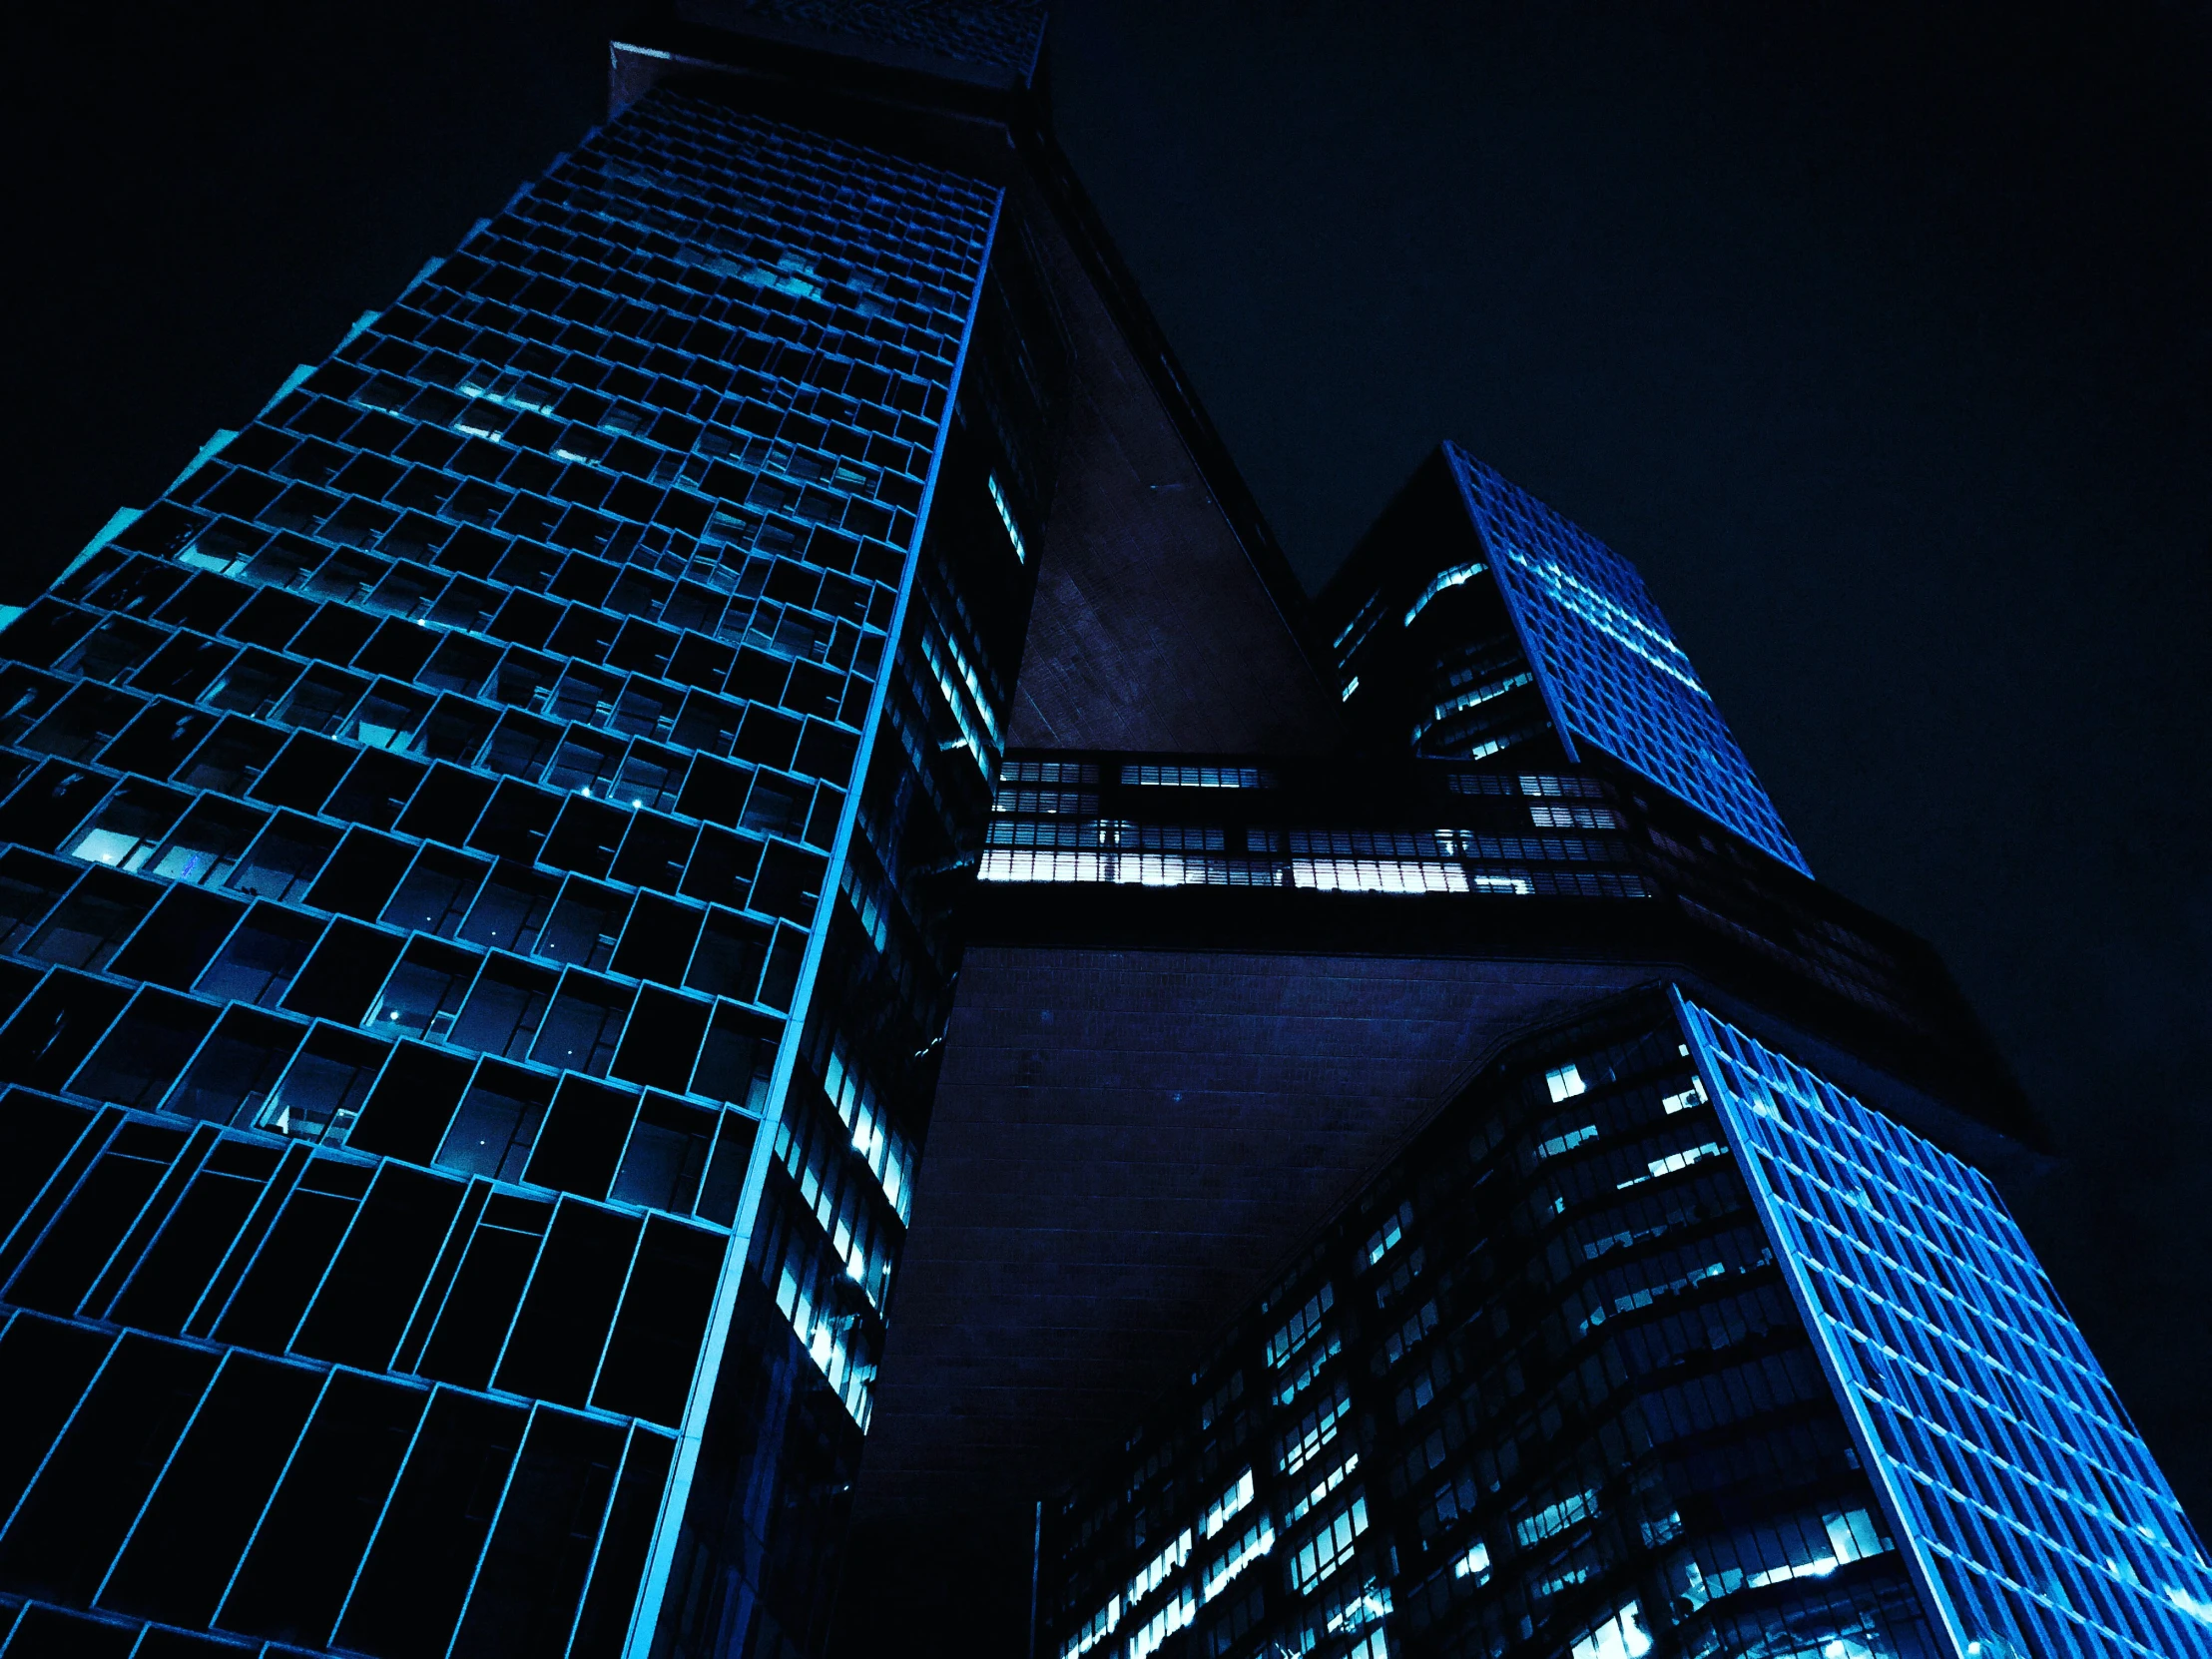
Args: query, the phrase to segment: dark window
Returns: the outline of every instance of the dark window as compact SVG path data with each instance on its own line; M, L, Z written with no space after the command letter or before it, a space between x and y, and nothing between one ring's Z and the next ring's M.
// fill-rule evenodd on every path
M314 907L364 919L380 915L416 850L411 843L357 827L349 830L303 901Z
M236 1005L224 1014L166 1104L167 1110L218 1124L251 1124L307 1031L305 1025Z
M407 945L402 957L385 982L366 1023L379 1036L401 1035L439 1040L446 1038L483 958L470 951L418 936Z
M301 1140L344 1140L388 1054L388 1046L354 1032L318 1023L255 1120L257 1126Z
M317 1647L325 1644L429 1396L429 1390L347 1372L332 1374L218 1618L225 1628Z
M280 730L233 716L222 721L176 776L175 781L189 788L219 791L234 795L244 794L283 745L286 736Z
M267 1232L214 1331L217 1340L273 1353L282 1353L352 1218L373 1167L320 1155L310 1158Z
M648 1222L592 1399L599 1407L672 1425L679 1422L711 1309L714 1289L728 1241L724 1236L655 1216Z
M22 948L25 954L69 966L98 970L105 967L162 893L159 885L95 866Z
M283 996L324 927L322 920L265 902L255 904L194 987L200 994L220 1000L234 1000L273 1006Z
M536 945L538 955L594 970L608 966L633 898L628 892L571 875Z
M529 1057L536 1063L557 1069L578 1071L594 1077L605 1075L626 1021L632 999L631 987L572 968L566 973L537 1033Z
M470 1059L403 1040L398 1044L365 1102L347 1144L357 1149L423 1163L431 1162L473 1073Z
M614 971L671 985L681 984L708 911L649 892L641 894L634 905L613 963Z
M217 1011L209 1004L154 987L144 987L92 1056L70 1081L71 1092L128 1107L150 1110L162 1099L215 1020Z
M188 988L210 961L248 907L244 903L190 886L172 886L115 962L115 973L180 989Z
M132 1274L108 1315L117 1322L167 1334L180 1334L266 1188L279 1155L264 1143L225 1138L215 1145Z
M424 1375L478 1389L488 1384L552 1216L554 1205L543 1200L493 1192L484 1205L417 1369Z
M490 1659L494 1655L564 1652L614 1488L614 1473L621 1460L624 1436L622 1427L543 1408L533 1414L495 1528L477 1573L453 1650L457 1659Z
M680 1093L689 1088L694 1061L704 1037L712 1004L649 985L642 987L614 1067L615 1074L635 1082Z
M612 870L613 879L668 892L677 891L698 830L688 824L652 811L635 812Z
M204 797L197 802L150 864L146 873L173 880L219 886L226 881L245 850L268 822L268 814L218 797Z
M573 1200L561 1201L496 1376L496 1386L570 1405L585 1405L631 1262L639 1231L639 1220Z
M396 821L428 770L421 765L373 747L356 756L349 771L328 800L327 811L334 818L378 829L389 829Z
M466 1191L464 1183L391 1162L381 1164L354 1223L322 1283L292 1345L295 1352L373 1371L387 1368Z
M495 788L492 780L447 764L434 765L395 828L402 833L459 846L467 841Z
M332 923L280 1002L287 1011L353 1024L359 1023L401 950L402 941L397 935L342 919Z
M637 1094L572 1075L562 1079L525 1175L529 1182L597 1198L605 1197L615 1174L638 1107Z
M523 1069L487 1061L481 1064L439 1148L436 1162L449 1168L504 1181L520 1182L551 1091L552 1081Z
M84 871L80 866L16 846L0 852L0 948L17 949Z
M424 846L397 887L379 919L389 925L449 937L456 933L492 865L489 860L431 844Z
M322 1386L322 1373L234 1351L229 1355L151 1498L100 1597L103 1607L187 1626L207 1625Z
M341 835L338 829L283 812L262 832L228 881L236 889L276 900L306 892Z
M684 982L688 987L708 994L746 1000L755 999L773 934L772 926L718 906L709 911Z
M618 1201L687 1214L696 1200L717 1126L717 1113L656 1093L648 1093L621 1155L621 1165L609 1196Z
M89 1601L212 1377L216 1355L135 1334L125 1336L23 1499L0 1546L0 1574L15 1589L83 1603Z
M528 864L502 860L484 885L458 934L469 942L521 953L530 951L559 891L559 877L533 870Z

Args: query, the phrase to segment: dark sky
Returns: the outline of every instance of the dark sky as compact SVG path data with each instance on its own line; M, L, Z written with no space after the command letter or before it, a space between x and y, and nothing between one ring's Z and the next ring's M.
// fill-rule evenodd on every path
M1053 77L1063 139L1303 576L1317 585L1430 444L1450 434L1638 563L1821 876L1935 940L1985 1017L2069 1155L2054 1175L2011 1194L2054 1276L2201 1524L2212 1511L2212 7L2119 0L2070 7L1873 3L1379 5L1370 0L1068 0L1059 19ZM49 15L11 53L11 554L3 598L26 597L120 504L144 504L216 426L242 424L294 362L313 358L598 117L613 5L411 1L373 8L133 3Z

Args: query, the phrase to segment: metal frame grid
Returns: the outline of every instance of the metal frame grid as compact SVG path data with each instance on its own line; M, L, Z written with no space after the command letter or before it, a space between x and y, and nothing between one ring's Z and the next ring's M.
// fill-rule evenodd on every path
M124 514L0 639L0 825L6 1104L22 1217L0 1254L15 1315L0 1338L0 1372L70 1388L0 1537L12 1590L46 1598L39 1619L147 1617L382 1651L470 1646L528 1610L548 1651L622 1646L657 1509L671 1539L741 1284L766 1311L784 1278L851 1281L853 1307L780 1309L857 1438L912 1156L853 1067L801 1055L800 1029L840 886L858 907L892 886L854 832L862 785L973 721L918 658L969 654L947 600L905 628L923 530L996 219L993 189L662 89L559 163L233 436L207 447L150 511ZM232 1621L225 1607L268 1579L316 1480L284 1474L374 1397L397 1439L382 1520L329 1548L329 1606ZM136 1585L149 1527L216 1535L192 1509L232 1489L253 1506L199 1603ZM575 1574L525 1572L553 1510L587 1517ZM406 1550L457 1529L461 1580L419 1582ZM82 1463L168 1435L170 1463L115 1481ZM118 1511L113 1535L53 1521L53 1504L96 1490ZM481 1448L486 1484L447 1514L439 1469ZM746 1269L755 1208L780 1215L780 1255ZM594 1462L620 1470L578 1504L552 1487ZM322 1378L292 1408L233 1401ZM976 834L995 753L975 757ZM269 1440L277 1462L208 1448ZM819 1077L789 1114L795 1065Z
M1571 734L1581 736L1800 871L1811 874L1809 866L1632 564L1458 446L1444 444L1464 498L1571 752Z
M1678 995L1685 1030L1764 1211L1796 1294L1834 1372L1833 1380L1958 1651L1972 1659L2138 1654L2153 1659L2212 1654L2212 1568L2197 1535L1992 1185L1977 1172Z

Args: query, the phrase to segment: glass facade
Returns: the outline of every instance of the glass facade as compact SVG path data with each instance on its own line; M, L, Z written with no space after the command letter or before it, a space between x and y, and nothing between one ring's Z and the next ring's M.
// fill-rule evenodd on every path
M1334 645L1347 709L1386 724L1385 743L1410 743L1416 753L1477 760L1549 739L1573 762L1578 741L1596 747L1803 874L1809 867L1635 569L1619 555L1452 443L1446 442L1336 582Z
M2212 1653L2212 1568L2192 1527L1994 1189L1980 1174L1694 1004L1683 1004L1686 1028L1770 1230L1833 1382L1916 1556L1927 1590L1961 1652L2012 1655Z
M819 1651L957 952L948 907L981 838L1032 578L1006 532L998 476L1050 479L992 252L996 188L663 89L593 136L139 513L125 513L0 639L0 860L2 1396L11 1401L0 1511L0 1600L15 1652L324 1651L519 1655Z
M2212 1652L2203 1550L1985 1180L1663 985L1594 1001L1663 971L2009 1134L2035 1130L1929 947L1817 886L1633 569L1449 444L1417 476L1332 589L1348 748L1270 539L1044 127L1034 3L679 0L660 46L617 47L621 112L140 509L121 512L0 642L0 1654L813 1659L825 1654L896 1283L924 1283L916 1181L949 1031L1019 1056L988 1167L1041 1171L1072 1283L1129 1300L1170 1204L1084 1230L1065 1218L1136 1170L1168 1170L1186 1087L1254 1106L1226 1156L1172 1170L1272 1251L1311 1224L1319 1184L1273 1215L1248 1148L1311 1104L1312 1056L1197 1043L1200 983L1285 1028L1286 958L1442 961L1481 972L1344 975L1325 1008L1340 1050L1399 1042L1455 1094L1384 1171L1351 1195L1150 1416L1037 1516L1033 1635L1058 1659L1993 1655ZM1086 949L1250 956L1104 1023L1144 1064L1093 1052L1112 1135L1048 1119L1044 996L1083 1012ZM1021 1218L981 1201L939 1222L1001 1279L940 1316L984 1337L942 1368L945 1398L1009 1356L1080 1348L1052 1258L986 1250ZM904 1572L950 1598L988 1579L1002 1531L931 1512L854 1571L848 1607ZM1070 959L951 1021L967 934ZM1040 565L1052 573L1023 730L1192 753L1010 746ZM1336 1193L1432 1095L1386 1083L1405 1119L1348 1110ZM1200 754L1247 741L1290 730L1313 754Z
M1985 1184L1903 1130L1664 989L1606 1004L1506 1050L1340 1212L1124 1442L1041 1510L1039 1652L1082 1655L1464 1655L1636 1659L1645 1654L1869 1659L1884 1656L2212 1651L2202 1549ZM1886 1420L1870 1440L1868 1391L1836 1386L1833 1331L1801 1313L1811 1280L1896 1246L1804 1241L1819 1206L1785 1229L1776 1124L1805 1124L1800 1166L1849 1134L1872 1181L1911 1186L1938 1168L1970 1190L1973 1209L1916 1214L1922 1280L1887 1293L1933 1309L1939 1285L1978 1283L1998 1250L2009 1265L1962 1311L1909 1316L1957 1336L1915 1342L1918 1383L1990 1472L1962 1475L1956 1455ZM2064 1439L2023 1428L2018 1404L1988 1401L1989 1354L2023 1368L2022 1341L2046 1347L2033 1372L2041 1423L2081 1418ZM2075 1623L2052 1615L2038 1568L2061 1555ZM1993 1554L1991 1498L2009 1527L2064 1529ZM2037 1520L2035 1480L2072 1492L2073 1518ZM1897 1492L1931 1482L1945 1498L1900 1511Z

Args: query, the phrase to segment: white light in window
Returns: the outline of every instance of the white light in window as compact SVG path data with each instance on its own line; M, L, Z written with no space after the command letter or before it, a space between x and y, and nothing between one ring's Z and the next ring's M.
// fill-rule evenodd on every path
M1586 1091L1586 1085L1580 1076L1577 1065L1571 1064L1552 1069L1545 1074L1545 1082L1552 1102L1557 1103Z
M1440 594L1466 582L1482 572L1486 567L1481 561L1473 561L1444 571L1434 578L1417 598L1404 615L1402 626L1409 627L1428 603Z
M2212 1625L2212 1600L2199 1599L2180 1587L2168 1587L2166 1591L2167 1598L2171 1604L2188 1616L2207 1625Z
M88 831L71 849L71 855L89 861L95 861L112 866L120 864L137 843L137 837L111 830L97 829Z
M1360 688L1360 677L1356 675L1344 688L1341 697L1341 701L1349 701L1350 697Z
M1026 563L1026 549L1005 496L995 476L986 474L986 480L990 494L1018 561Z

